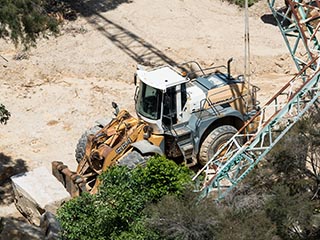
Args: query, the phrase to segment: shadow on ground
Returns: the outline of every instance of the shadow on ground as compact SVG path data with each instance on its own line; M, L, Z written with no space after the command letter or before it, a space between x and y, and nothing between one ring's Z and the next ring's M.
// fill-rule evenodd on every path
M290 27L288 26L292 23L291 20L291 15L290 11L288 14L287 9L287 7L283 7L277 10L276 18L272 13L270 14L265 14L260 17L260 18L265 24L269 24L274 26L278 26L278 22L284 27Z
M260 20L261 19L264 23L274 25L272 26L277 26L277 22L273 15L274 14L264 14L265 15L261 16Z
M102 15L102 13L116 8L121 4L126 3L128 4L132 2L131 0L120 0L116 1L108 0L83 0L75 1L65 0L64 2L74 11L87 19L90 24L92 25L117 47L130 57L137 63L147 66L157 66L167 64L174 66L178 65L175 61L166 55L160 50L144 39L127 29Z
M64 2L70 6L73 10L85 17L89 17L96 14L96 13L105 12L116 9L119 5L124 4L128 4L134 2L131 0L80 0L76 1L68 0L64 0Z
M14 160L10 157L2 153L0 153L0 205L7 205L13 202L13 194L10 177L20 173L25 172L27 171L27 167L25 161L21 159L18 159Z

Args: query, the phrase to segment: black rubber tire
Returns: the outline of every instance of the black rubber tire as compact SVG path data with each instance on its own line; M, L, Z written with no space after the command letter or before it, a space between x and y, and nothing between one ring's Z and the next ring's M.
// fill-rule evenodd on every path
M118 165L122 166L126 166L130 169L133 169L139 165L142 166L146 165L147 157L142 156L139 152L135 151L133 151L129 153L118 162Z
M201 165L205 165L214 155L221 145L225 143L236 133L237 133L237 129L234 127L230 125L224 125L214 129L205 139L202 144L200 148L199 156L199 160L198 160Z
M83 158L85 154L85 150L88 136L91 134L95 134L104 127L101 125L97 125L93 127L86 131L82 135L78 141L75 151L75 157L77 162L79 163Z

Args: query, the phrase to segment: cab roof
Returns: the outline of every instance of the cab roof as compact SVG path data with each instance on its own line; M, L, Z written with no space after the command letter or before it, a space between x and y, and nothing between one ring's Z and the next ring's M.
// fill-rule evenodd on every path
M164 90L170 87L178 85L182 83L187 82L187 79L181 76L179 73L169 66L164 66L166 67L162 67L149 71L141 70L137 70L137 75L141 81L152 87L162 90Z

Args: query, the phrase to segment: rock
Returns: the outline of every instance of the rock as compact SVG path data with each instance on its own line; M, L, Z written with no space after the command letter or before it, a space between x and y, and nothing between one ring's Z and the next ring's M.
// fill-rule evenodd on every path
M0 240L22 240L26 239L31 240L41 240L45 239L45 236L40 227L37 227L28 223L14 219L8 218L4 218L0 219Z
M41 216L40 227L45 234L45 240L57 240L59 239L59 235L61 231L61 227L55 216L55 215L48 211L47 211Z
M0 240L26 240L24 239L33 240L57 240L62 239L58 236L60 236L61 227L54 214L50 212L46 211L41 217L40 223L40 227L32 225L32 224L21 221L17 219L9 218L0 218Z
M55 214L57 209L61 206L62 203L71 198L69 194L61 183L51 174L48 171L45 167L41 167L29 172L21 174L16 175L11 177L15 198L15 204L17 208L28 220L31 223L38 226L40 225L40 219L41 215L45 213L45 211L49 211Z

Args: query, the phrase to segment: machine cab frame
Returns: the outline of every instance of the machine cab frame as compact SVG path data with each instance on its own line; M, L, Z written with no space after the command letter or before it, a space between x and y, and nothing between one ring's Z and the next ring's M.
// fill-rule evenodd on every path
M160 68L156 69L150 72L143 70L138 70L136 75L139 80L139 85L137 88L135 97L136 103L136 113L141 119L151 124L155 133L161 134L165 131L164 126L169 128L181 120L183 106L186 102L187 98L186 89L186 83L188 80L182 76L170 66Z

